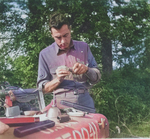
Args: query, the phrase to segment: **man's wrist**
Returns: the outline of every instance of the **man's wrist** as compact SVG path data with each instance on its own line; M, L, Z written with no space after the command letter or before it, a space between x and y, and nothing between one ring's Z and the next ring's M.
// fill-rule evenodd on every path
M62 77L57 77L57 81L60 83L65 79Z
M49 82L44 82L42 85L42 89L44 89L45 85Z

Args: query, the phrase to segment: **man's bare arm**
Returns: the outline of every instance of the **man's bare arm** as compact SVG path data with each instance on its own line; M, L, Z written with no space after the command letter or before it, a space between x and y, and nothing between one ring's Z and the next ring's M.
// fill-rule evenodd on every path
M53 80L48 82L44 85L43 92L44 94L49 93L56 89L61 82L61 79L57 78L53 79ZM63 80L63 79L62 78L62 80Z
M47 82L44 86L43 91L44 94L49 93L56 89L61 82L63 81L66 76L70 74L70 72L68 70L64 69L57 69L56 72L57 77L51 81Z

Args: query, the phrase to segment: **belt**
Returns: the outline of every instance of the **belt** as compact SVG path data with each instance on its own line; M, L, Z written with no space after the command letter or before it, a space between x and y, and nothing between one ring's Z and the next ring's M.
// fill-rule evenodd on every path
M55 95L63 93L66 93L73 92L74 95L82 94L88 91L88 89L84 88L70 89L66 89L60 88L58 89L53 92Z
M86 92L89 91L85 88L79 89L81 88L73 90L75 96L76 95L81 94Z

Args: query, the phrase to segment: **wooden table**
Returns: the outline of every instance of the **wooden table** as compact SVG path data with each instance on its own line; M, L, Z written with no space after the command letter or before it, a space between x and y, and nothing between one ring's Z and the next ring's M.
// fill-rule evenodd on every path
M59 123L59 121L55 119L50 119L55 121L55 126L53 127L45 129L47 130L42 130L38 132L22 137L21 139L72 139L70 138L77 139L77 138L84 139L101 138L105 138L109 137L109 124L107 119L104 115L100 114L87 114L87 115L80 117L70 117L71 119L69 122ZM4 133L5 134L0 135L0 139L19 139L19 138L14 136L13 132L16 127L10 127L10 129Z

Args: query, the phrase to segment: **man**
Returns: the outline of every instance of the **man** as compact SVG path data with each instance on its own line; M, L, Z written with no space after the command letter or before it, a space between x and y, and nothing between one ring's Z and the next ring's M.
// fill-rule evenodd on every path
M97 66L97 64L93 56L87 43L79 41L73 40L72 41L71 34L71 30L70 25L67 19L63 14L56 13L51 16L49 25L51 33L52 36L55 42L41 51L39 55L38 75L37 84L38 88L42 90L44 94L50 93L54 93L56 96L56 101L57 107L62 108L64 108L64 106L60 104L60 100L64 100L80 104L81 105L89 107L94 108L94 103L89 93L89 90L93 84L96 84L100 79L100 72Z

